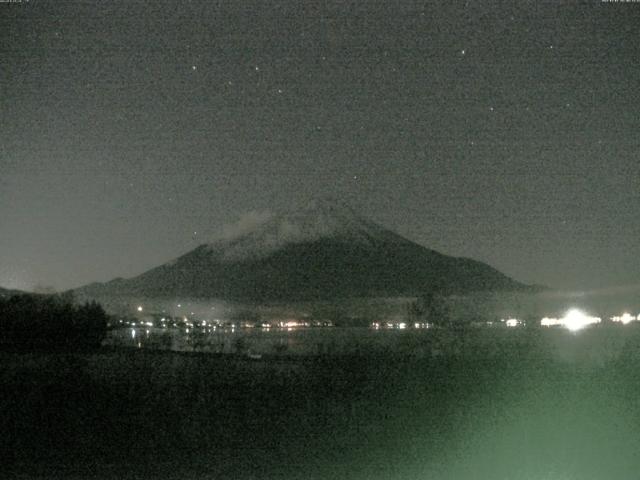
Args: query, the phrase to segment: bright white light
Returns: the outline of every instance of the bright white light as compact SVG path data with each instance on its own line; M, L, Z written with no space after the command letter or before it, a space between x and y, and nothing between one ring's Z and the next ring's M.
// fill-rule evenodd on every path
M135 329L131 329L131 335L132 339L135 339L136 333Z
M541 325L546 327L557 326L562 325L562 321L560 319L554 318L545 317L541 319Z
M423 323L416 323L414 324L414 328L419 329L426 329L430 328L431 325L429 323L425 322Z
M563 317L559 319L555 318L544 317L541 321L541 325L546 327L559 326L563 326L572 331L577 331L587 326L602 322L600 318L586 315L578 309L572 309Z
M612 322L617 322L621 323L625 325L631 322L636 320L636 317L633 316L626 312L623 314L624 315L611 317Z
M399 323L398 326L399 329L405 329L406 327L406 323L402 322L404 323Z
M601 319L597 317L593 317L585 315L584 313L576 309L571 309L565 316L562 320L565 327L572 331L576 331L581 329L589 325L593 324L600 323Z
M143 307L142 306L138 306L137 309L138 312L142 312L143 311Z
M521 322L517 319L513 318L510 318L505 321L506 320L501 320L505 322L507 327L517 327L520 323Z

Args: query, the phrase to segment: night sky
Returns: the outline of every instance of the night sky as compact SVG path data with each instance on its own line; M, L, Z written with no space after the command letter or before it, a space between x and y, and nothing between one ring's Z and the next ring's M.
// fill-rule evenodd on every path
M138 273L169 260L214 237L244 214L252 218L303 203L316 196L337 198L377 222L442 253L482 260L520 281L574 290L640 283L640 3L537 1L533 2L299 1L69 1L0 2L0 286L28 289L50 286L61 289Z

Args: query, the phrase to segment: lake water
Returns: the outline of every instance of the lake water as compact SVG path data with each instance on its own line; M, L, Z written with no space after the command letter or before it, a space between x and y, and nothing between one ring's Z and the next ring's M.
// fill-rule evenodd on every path
M280 328L235 328L185 329L148 327L150 328L124 328L111 331L105 343L106 345L135 348L158 349L177 351L219 353L245 353L251 355L333 355L359 354L367 352L384 351L391 348L404 352L411 350L414 354L419 352L419 343L428 343L429 335L424 331L377 330L365 328L296 328L292 329Z
M360 480L412 479L465 480L479 479L624 480L638 478L640 439L637 426L640 415L640 328L602 325L573 333L559 328L500 328L376 330L365 328L235 329L207 330L124 328L111 331L106 343L121 348L76 355L4 353L0 358L1 395L3 435L0 440L13 464L3 463L4 478L209 479L213 478L317 480L345 478ZM153 349L272 355L263 361L248 360L246 356L156 354ZM302 358L319 353L336 357ZM408 355L409 359L377 354ZM32 469L33 476L20 475Z
M391 354L425 358L444 356L470 356L508 358L511 354L524 352L563 361L601 364L624 355L630 358L640 358L640 329L615 326L590 328L579 332L571 332L557 328L544 328L529 330L522 328L474 328L463 331L452 331L444 329L409 329L405 330L362 328L270 328L204 328L188 329L147 327L123 328L111 331L105 341L106 346L208 353L243 354L251 356L272 355L377 355Z

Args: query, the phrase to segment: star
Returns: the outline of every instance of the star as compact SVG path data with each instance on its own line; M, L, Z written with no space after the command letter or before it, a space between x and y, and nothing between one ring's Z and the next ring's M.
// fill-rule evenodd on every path
M462 49L461 52L462 55L465 55L466 53L466 49Z
M192 65L192 67L191 67L193 71L197 70L197 66L196 65Z

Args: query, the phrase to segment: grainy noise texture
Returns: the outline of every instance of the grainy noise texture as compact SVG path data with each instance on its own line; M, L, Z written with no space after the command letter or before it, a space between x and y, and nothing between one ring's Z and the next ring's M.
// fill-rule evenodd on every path
M638 76L640 5L628 2L491 1L487 2L277 1L25 1L0 3L0 54L2 118L0 157L0 285L9 288L75 287L94 281L135 275L223 234L235 220L251 210L263 214L327 195L345 201L377 222L425 246L450 255L470 257L487 263L519 281L575 289L639 283L640 266L638 164L639 99Z

